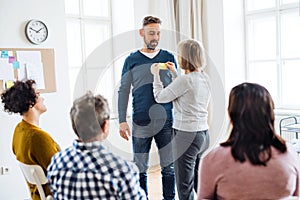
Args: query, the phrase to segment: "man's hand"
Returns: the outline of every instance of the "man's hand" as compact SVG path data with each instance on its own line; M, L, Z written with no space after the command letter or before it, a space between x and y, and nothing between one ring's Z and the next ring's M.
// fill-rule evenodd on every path
M159 64L160 63L153 63L151 66L151 73L154 75L159 75L159 69L160 71Z
M127 140L129 140L129 138L131 135L130 129L127 122L123 122L119 124L119 132L121 137Z

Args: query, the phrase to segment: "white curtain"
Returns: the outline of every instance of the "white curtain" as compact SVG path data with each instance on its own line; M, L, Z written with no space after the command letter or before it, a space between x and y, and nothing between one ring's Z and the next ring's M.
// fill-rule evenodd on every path
M171 0L173 3L175 27L176 31L179 33L177 39L179 41L187 37L188 38L192 38L197 40L202 41L202 8L203 0Z
M203 40L202 26L203 14L203 0L151 0L151 2L146 0L142 0L144 5L148 5L148 12L157 16L163 19L163 23L162 26L163 30L166 29L173 31L173 35L176 32L175 37L176 38L172 37L175 43L175 49L178 42L183 39L192 38L201 41ZM168 41L172 40L168 34ZM161 40L161 43L164 44L165 40ZM161 37L164 37L165 32Z

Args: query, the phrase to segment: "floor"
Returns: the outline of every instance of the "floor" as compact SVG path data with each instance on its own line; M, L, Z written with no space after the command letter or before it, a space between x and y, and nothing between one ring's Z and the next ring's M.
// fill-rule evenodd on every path
M154 166L156 167L152 167L149 169L148 178L148 184L149 196L149 200L161 200L162 198L162 183L161 178L160 167L158 166ZM178 200L177 193L176 194L175 199Z
M149 200L158 200L162 199L162 183L161 178L160 167L159 166L155 166L150 168L148 174L148 180Z

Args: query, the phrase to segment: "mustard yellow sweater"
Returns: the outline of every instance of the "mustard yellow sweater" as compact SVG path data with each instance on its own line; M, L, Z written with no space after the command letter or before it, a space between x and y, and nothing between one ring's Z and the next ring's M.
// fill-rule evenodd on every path
M26 164L36 164L41 166L46 174L47 168L50 163L52 156L60 150L58 144L53 140L49 134L38 127L28 123L26 121L22 120L16 127L14 132L12 146L13 152L16 156L16 159ZM36 186L28 183L30 189L32 200L40 200L39 195ZM49 194L49 189L45 188L46 194Z

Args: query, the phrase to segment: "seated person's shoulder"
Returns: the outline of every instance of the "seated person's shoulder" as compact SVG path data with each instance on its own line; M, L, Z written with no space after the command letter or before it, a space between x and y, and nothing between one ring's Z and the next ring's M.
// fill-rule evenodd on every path
M210 150L204 158L208 160L213 159L228 159L226 158L231 157L231 148L229 147L224 147L219 145L215 147Z

